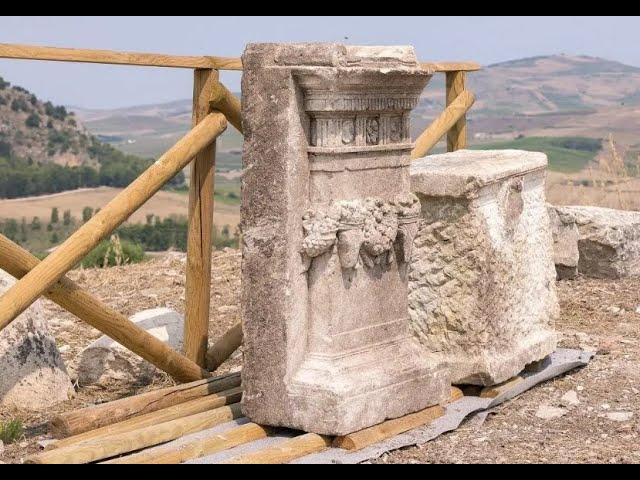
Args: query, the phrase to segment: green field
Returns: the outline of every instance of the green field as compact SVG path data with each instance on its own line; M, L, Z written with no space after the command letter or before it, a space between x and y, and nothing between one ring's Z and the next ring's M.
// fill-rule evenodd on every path
M549 170L565 173L573 173L581 171L593 161L602 147L602 140L583 137L522 137L514 140L473 145L468 148L482 150L507 149L514 149L543 152L549 157Z

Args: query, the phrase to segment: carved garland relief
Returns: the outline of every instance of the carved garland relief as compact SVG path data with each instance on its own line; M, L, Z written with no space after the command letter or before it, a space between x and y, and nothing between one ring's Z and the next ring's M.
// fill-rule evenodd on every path
M398 261L406 263L410 260L413 240L417 232L420 207L419 199L411 193L398 196L394 202L373 198L334 202L330 206L313 208L307 211L303 218L303 227L305 235L302 247L303 254L310 260L333 249L336 243L341 266L346 269L352 269L362 264L370 268L378 264L391 264L394 260L392 248L394 244L398 245Z

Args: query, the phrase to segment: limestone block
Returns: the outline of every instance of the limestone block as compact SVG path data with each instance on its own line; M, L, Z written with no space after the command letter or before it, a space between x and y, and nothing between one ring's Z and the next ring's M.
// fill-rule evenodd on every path
M555 350L557 339L552 327L558 312L550 224L545 204L544 183L547 160L545 154L520 151L462 151L452 153L428 156L414 162L411 167L411 188L421 201L422 211L409 274L409 309L412 328L426 352L434 353L450 367L453 383L483 385L488 386L506 381L520 372L528 364L543 358Z
M47 326L41 302L39 299L0 333L0 405L36 411L44 410L73 397L74 390L59 351ZM15 279L0 269L0 296L15 283Z
M81 385L106 384L113 381L141 383L150 382L156 370L154 366L104 334L82 351L78 368L78 381ZM183 339L184 319L182 315L168 308L157 308L142 311L134 315L129 319L135 324L163 342L167 343L177 351L181 351L183 346Z
M571 279L576 277L578 272L579 252L578 246L579 234L578 228L574 217L549 204L547 208L551 224L553 243L554 262L558 279Z
M596 278L609 278L613 279L640 275L640 212L588 206L564 206L555 208L559 215L575 222L579 233L577 242L579 253L578 271L583 275Z
M419 68L412 47L349 47L331 44L291 45L249 44L243 56L243 124L245 136L242 212L243 250L241 303L244 333L243 412L254 422L331 435L342 435L437 404L448 397L448 379L445 371L422 351L408 329L407 270L418 219L419 203L409 192L410 114L431 75Z

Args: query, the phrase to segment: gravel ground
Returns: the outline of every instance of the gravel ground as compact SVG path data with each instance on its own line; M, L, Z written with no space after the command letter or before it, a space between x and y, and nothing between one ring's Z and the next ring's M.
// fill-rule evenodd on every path
M640 309L640 278L611 281L582 278L558 283L562 312L557 328L563 333L562 347L597 350L598 354L589 366L537 387L514 400L495 409L484 419L477 417L468 420L457 430L424 445L393 452L379 459L378 463L516 463L569 462L628 463L640 462L640 451L637 447L639 433L640 347ZM168 253L141 264L102 270L75 270L68 275L83 287L126 315L148 308L167 307L183 312L185 254ZM77 386L76 398L41 415L0 408L0 420L20 418L26 426L26 436L15 444L4 446L0 461L19 464L23 458L39 449L38 442L47 438L46 421L56 414L170 385L172 380L158 372L151 385L113 384L100 387ZM239 271L240 256L236 250L227 249L213 254L212 318L210 336L213 341L238 321ZM48 301L45 306L51 326L73 379L80 351L101 334ZM240 365L240 360L237 356L221 367L220 373Z

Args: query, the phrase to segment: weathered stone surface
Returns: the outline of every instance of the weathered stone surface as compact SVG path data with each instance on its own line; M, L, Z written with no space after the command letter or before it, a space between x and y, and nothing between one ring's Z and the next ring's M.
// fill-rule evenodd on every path
M75 394L61 356L47 327L41 302L39 299L28 309L0 333L0 404L34 411L43 410L69 399ZM15 279L0 269L0 296L15 283Z
M578 272L579 252L578 246L579 232L575 220L572 216L562 212L562 210L557 208L552 205L548 205L547 208L551 224L553 243L554 262L558 279L571 279L576 277Z
M152 365L107 336L102 336L82 351L78 369L78 381L81 385L104 384L114 381L122 381L143 383L150 381L157 369ZM168 308L158 308L142 311L132 316L130 320L149 333L164 342L169 344L174 350L181 351L183 344L183 332L184 320L183 316Z
M242 217L243 241L242 288L242 313L245 343L243 412L255 422L339 436L438 403L448 396L447 375L428 355L423 355L408 329L407 292L407 267L417 223L418 201L409 192L410 114L430 76L419 69L411 47L348 47L340 45L297 45L249 44L243 56L243 123L245 136Z
M619 278L640 275L640 212L620 210L588 206L564 206L555 208L559 215L576 224L579 233L578 242L579 257L578 270L582 275L598 278Z
M435 352L450 367L454 383L489 385L501 383L516 375L528 364L543 358L555 350L557 340L552 326L558 312L550 226L544 199L546 156L540 153L506 150L502 151L462 151L425 157L414 162L411 167L411 187L422 203L421 221L415 241L409 277L409 309L412 328L427 352Z

